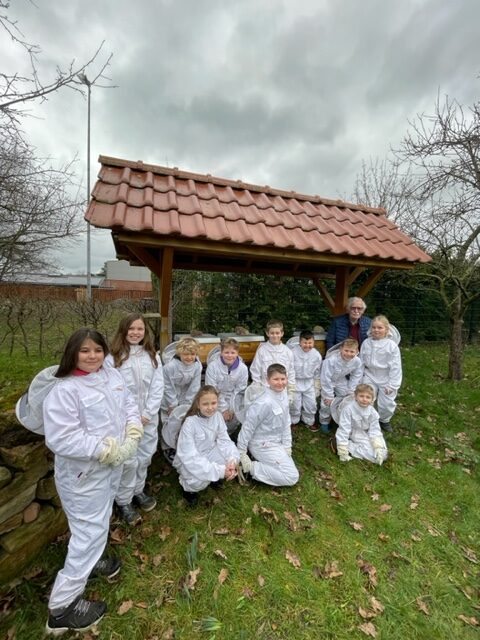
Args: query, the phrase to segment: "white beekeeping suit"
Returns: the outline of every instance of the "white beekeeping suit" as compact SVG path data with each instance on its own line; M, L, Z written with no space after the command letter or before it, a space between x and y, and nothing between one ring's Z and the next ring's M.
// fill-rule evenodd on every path
M175 356L163 367L164 381L164 390L163 399L161 405L162 431L162 435L165 442L176 441L178 434L178 429L176 425L174 434L170 433L168 425L168 410L183 404L190 406L201 385L202 364L198 358L192 363L183 363L179 358Z
M176 453L173 463L179 474L179 481L184 490L188 492L197 492L206 488L211 482L215 482L225 477L225 468L228 462L233 461L238 462L239 458L238 450L228 435L226 424L221 414L218 410L213 416L209 417L195 415L187 417L182 426L178 437Z
M330 406L326 405L324 399L332 400L336 397L343 397L352 393L357 385L361 382L363 374L363 365L359 357L356 356L350 360L345 360L342 356L339 348L333 347L327 354L322 364L321 373L321 395L320 418L320 423L328 423L331 415Z
M71 535L64 567L58 572L51 594L49 604L50 610L62 609L83 593L90 573L102 554L106 545L113 502L121 479L122 465L115 467L98 462L105 448L104 440L109 437L123 443L127 424L140 424L140 417L135 400L128 390L122 377L117 370L103 367L97 372L79 376L73 375L60 379L45 400L43 409L46 445L55 455L55 482L62 506L68 520Z
M290 411L292 422L297 423L301 418L304 424L311 426L314 424L317 407L317 402L316 398L320 391L320 375L322 363L322 357L318 350L314 348L307 352L303 351L298 343L292 347L294 362L296 385L294 400Z
M279 393L267 388L247 409L246 416L237 439L237 446L240 453L247 453L247 448L255 459L252 463L250 472L253 478L270 485L277 486L290 486L296 484L299 478L299 474L291 455L292 439L290 425L288 398L286 391Z
M155 358L158 367L154 366L151 358L142 345L130 345L129 356L118 369L126 383L127 387L136 400L141 417L149 420L144 425L144 433L138 447L136 456L124 463L122 478L116 500L117 504L122 505L130 504L133 496L142 493L145 485L149 465L157 449L158 437L159 412L164 390L163 368L159 355ZM105 359L104 366L109 367L114 367L114 359L110 353Z
M296 384L293 356L291 349L283 343L274 345L267 341L259 345L256 351L254 358L250 367L250 375L253 382L267 386L267 369L272 364L281 364L286 368L289 387Z
M342 461L342 451L355 458L365 459L373 463L382 464L387 457L387 447L379 425L379 415L372 405L362 407L352 398L347 398L341 404L338 429L335 436L339 455ZM344 461L349 459L345 456Z
M400 338L398 331L391 325L390 333L387 337L379 339L368 338L362 343L360 357L364 365L363 382L370 384L374 389L376 394L378 411L381 423L388 423L394 414L396 407L396 397L402 381L402 368L400 351L398 345Z
M239 356L233 367L228 367L222 360L220 354L208 363L205 375L205 384L214 386L218 393L218 410L222 413L225 411L229 411L235 414L235 397L244 393L248 383L248 368ZM238 418L234 415L232 419L226 422L228 433L233 432L239 424Z

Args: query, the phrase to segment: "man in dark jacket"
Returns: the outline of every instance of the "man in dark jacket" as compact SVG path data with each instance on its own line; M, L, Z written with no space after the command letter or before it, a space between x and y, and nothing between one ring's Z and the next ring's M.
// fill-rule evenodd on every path
M354 338L359 342L359 348L363 340L367 337L367 333L371 323L371 319L363 315L366 309L366 304L361 298L353 297L348 299L346 307L346 313L334 318L328 330L326 341L326 346L327 350L336 344L350 337Z

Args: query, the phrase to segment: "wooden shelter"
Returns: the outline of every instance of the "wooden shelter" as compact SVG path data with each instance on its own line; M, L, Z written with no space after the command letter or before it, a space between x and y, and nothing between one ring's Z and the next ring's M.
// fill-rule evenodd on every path
M312 279L332 315L342 313L349 295L365 296L387 269L411 269L416 262L427 262L431 259L386 216L385 210L251 184L159 166L100 156L101 168L85 218L94 226L111 229L117 257L149 268L160 280L160 342L163 347L172 339L168 332L169 308L173 269L270 274ZM335 280L335 293L332 298L325 285L326 280ZM368 275L356 289L355 282L367 270Z

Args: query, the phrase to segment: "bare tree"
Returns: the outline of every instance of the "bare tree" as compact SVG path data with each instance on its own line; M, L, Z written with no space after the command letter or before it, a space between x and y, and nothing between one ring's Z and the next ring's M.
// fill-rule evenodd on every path
M26 139L21 127L22 118L29 114L24 108L26 104L47 100L49 95L63 88L75 90L85 96L84 89L93 85L102 86L101 82L108 79L104 74L110 62L112 54L102 63L98 64L103 41L88 61L79 65L72 61L64 70L58 66L52 78L44 79L39 73L38 61L41 50L39 46L31 43L25 38L18 25L9 15L10 2L0 0L0 31L6 33L18 48L20 53L28 58L30 71L25 74L3 71L0 75L0 281L26 271L38 270L47 267L52 268L50 250L58 245L59 240L73 238L80 232L78 213L85 205L85 199L79 196L79 186L76 182L72 162L54 169L49 158L39 158ZM95 62L99 68L91 81L86 78L85 71Z
M463 359L464 345L463 324L466 312L474 301L480 297L480 102L467 109L447 97L436 101L434 113L430 115L421 114L410 124L410 128L393 158L382 163L364 165L362 173L357 180L356 197L372 203L390 208L395 219L433 258L432 262L417 269L417 286L437 292L442 297L450 322L448 379L461 380L463 376Z

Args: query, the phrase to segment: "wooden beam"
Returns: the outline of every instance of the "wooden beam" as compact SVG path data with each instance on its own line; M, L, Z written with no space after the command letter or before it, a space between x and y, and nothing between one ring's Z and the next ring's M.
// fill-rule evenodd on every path
M354 281L365 271L365 267L356 267L356 268L352 270L348 276L347 281L348 286L351 286Z
M374 269L366 281L360 288L357 293L358 297L364 298L382 276L386 270L385 268L378 268Z
M334 301L329 292L319 278L315 277L316 278L312 278L313 283L317 288L325 304L329 310L332 316L333 315L334 305Z
M171 341L172 337L169 331L169 323L170 303L172 280L174 250L170 248L165 248L162 253L162 259L160 283L160 298L159 302L160 320L160 347L162 351Z
M339 315L345 312L345 307L348 297L348 271L346 266L339 266L336 270L335 302L333 312L334 315Z
M146 267L156 275L160 281L162 274L162 267L160 261L155 258L145 247L134 245L127 245L128 250Z

